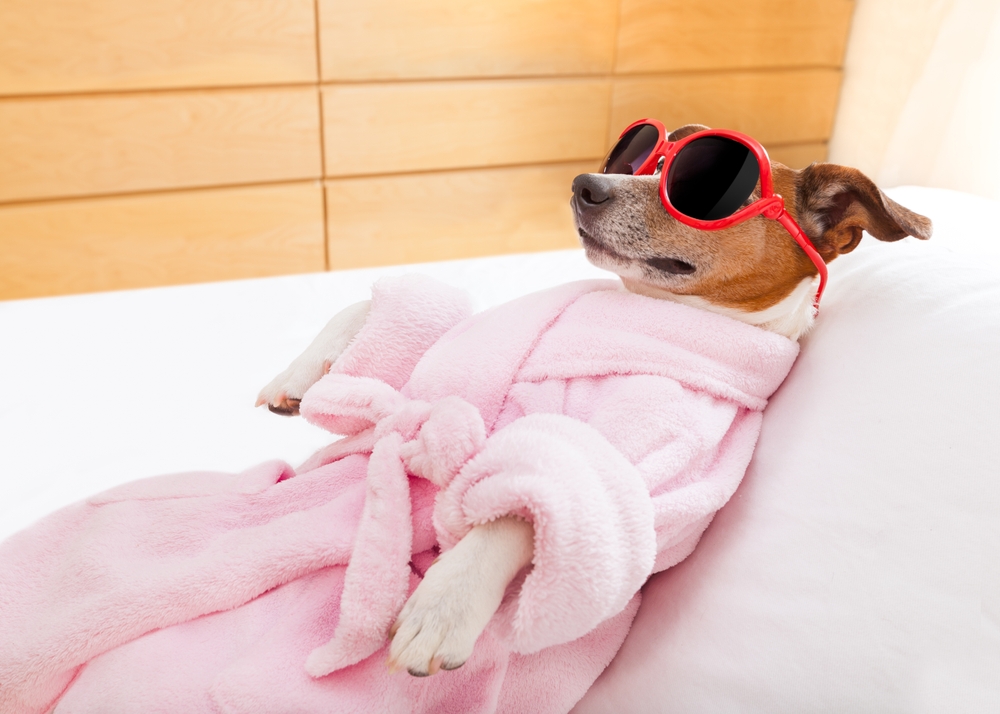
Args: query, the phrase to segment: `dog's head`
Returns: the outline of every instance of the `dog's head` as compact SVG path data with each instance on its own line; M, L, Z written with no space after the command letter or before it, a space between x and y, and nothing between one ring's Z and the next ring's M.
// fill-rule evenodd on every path
M572 206L580 238L590 262L619 274L628 290L708 308L796 338L809 326L816 268L779 222L759 216L723 230L704 231L682 224L667 213L658 196L659 176L584 174L574 179ZM805 231L826 263L858 246L863 230L883 241L897 241L908 235L927 240L931 234L931 221L894 202L858 170L831 164L815 164L797 171L775 162L771 162L775 191L784 198L786 209ZM670 133L669 141L676 141L707 126L689 125ZM760 197L760 183L748 202Z

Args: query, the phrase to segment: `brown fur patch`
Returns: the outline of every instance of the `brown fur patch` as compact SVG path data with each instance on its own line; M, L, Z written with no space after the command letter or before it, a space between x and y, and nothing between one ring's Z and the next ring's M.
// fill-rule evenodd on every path
M667 140L671 142L676 142L691 134L709 129L709 127L699 124L689 124L678 128L669 133Z
M799 172L795 193L797 209L802 218L799 223L813 241L825 261L830 262L839 255L850 252L858 246L864 230L882 241L897 241L909 235L925 240L932 235L932 224L930 220L907 209L889 198L869 179L856 169L832 164L814 164Z

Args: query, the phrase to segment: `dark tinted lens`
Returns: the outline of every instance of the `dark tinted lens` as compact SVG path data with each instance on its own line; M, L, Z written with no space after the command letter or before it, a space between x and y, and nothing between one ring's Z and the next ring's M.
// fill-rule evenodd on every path
M610 174L634 174L648 158L658 142L659 133L656 127L648 124L644 124L633 128L626 133L610 151L604 163L603 173Z
M667 195L672 205L683 215L702 220L715 220L729 216L736 212L751 194L759 178L759 166L754 154L742 143L726 138L710 136L694 140L678 153L671 164L666 181Z

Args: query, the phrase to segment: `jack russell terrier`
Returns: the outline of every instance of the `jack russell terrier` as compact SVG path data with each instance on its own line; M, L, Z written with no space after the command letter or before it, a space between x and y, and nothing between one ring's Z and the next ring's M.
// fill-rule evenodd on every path
M924 240L931 236L931 221L893 202L858 170L822 162L797 171L770 160L757 142L736 132L714 131L700 125L688 125L669 133L655 120L643 120L628 127L605 161L602 173L584 174L575 178L571 203L582 246L592 264L618 274L626 291L707 310L796 340L811 327L826 278L825 264L856 247L865 231L882 241L896 241L908 235ZM473 528L456 546L440 555L406 603L390 631L389 667L421 676L459 667L470 657L474 644L500 605L509 584L533 561L533 525L510 515ZM369 301L350 306L334 317L302 355L261 391L257 404L283 415L297 415L299 402L309 387L322 378L366 322Z

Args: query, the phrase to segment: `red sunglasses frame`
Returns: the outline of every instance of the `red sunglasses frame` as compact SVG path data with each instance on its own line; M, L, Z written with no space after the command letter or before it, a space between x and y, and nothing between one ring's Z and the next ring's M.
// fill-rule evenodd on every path
M827 282L828 272L826 264L809 238L786 210L782 196L774 192L772 172L768 154L761 144L749 136L730 130L712 129L695 132L675 142L668 141L666 128L661 122L649 118L639 120L626 127L619 137L619 142L630 130L643 125L653 126L658 132L658 140L647 158L632 175L653 175L662 157L664 161L660 174L659 191L661 201L668 214L685 225L704 230L720 230L737 224L759 215L779 222L811 260L817 269L820 279L813 307L818 311L819 303ZM700 220L681 213L671 204L666 189L666 181L671 163L681 150L693 141L709 136L722 137L739 142L748 148L755 156L759 165L761 197L749 205L724 218L713 220Z

